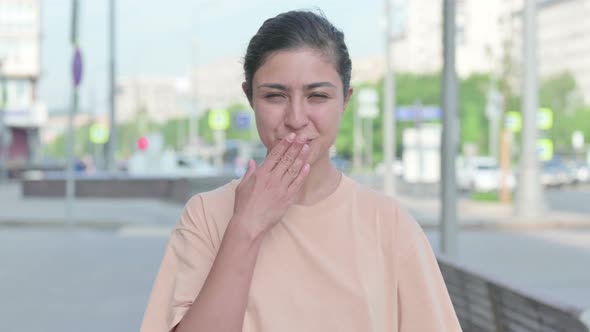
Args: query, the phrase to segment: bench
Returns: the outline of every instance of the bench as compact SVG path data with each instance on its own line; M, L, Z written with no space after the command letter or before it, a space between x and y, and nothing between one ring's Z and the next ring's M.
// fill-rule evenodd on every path
M484 331L488 332L502 332L506 331L523 332L535 331L544 332L590 332L590 310L584 310L533 295L483 275L445 257L437 254L437 259L454 307L464 332Z

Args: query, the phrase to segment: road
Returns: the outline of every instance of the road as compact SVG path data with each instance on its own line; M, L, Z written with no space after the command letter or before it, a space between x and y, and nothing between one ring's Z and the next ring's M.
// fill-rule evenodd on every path
M587 214L590 216L590 183L585 183L561 187L549 187L545 189L545 199L550 209L560 211ZM435 198L439 197L439 186L430 184L413 184L407 183L398 178L396 184L398 192L402 194L410 196ZM357 180L363 183L371 186L376 189L380 189L382 185L382 178L374 174L356 176ZM468 194L462 194L461 197L466 197Z
M552 189L546 190L546 198L551 209L572 212L588 214L590 216L590 186L585 186L583 187L571 187L556 189Z

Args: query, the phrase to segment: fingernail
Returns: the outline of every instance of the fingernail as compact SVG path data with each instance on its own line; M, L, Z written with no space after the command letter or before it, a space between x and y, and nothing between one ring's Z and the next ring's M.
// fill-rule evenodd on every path
M307 152L309 148L309 145L307 144L305 144L302 149L304 151L302 152Z
M298 139L298 142L302 143L306 142L306 138L305 135L299 135L297 139Z
M291 142L295 139L296 135L295 133L291 133L287 136L287 140L290 142Z

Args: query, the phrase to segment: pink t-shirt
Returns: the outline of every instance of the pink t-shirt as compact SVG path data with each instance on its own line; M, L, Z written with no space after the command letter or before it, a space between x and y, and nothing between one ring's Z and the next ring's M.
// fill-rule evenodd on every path
M452 332L461 330L433 252L421 228L400 206L395 200L361 185L344 174L338 187L330 196L312 206L295 205L290 208L284 217L263 239L254 272L244 319L243 332L299 332L304 331L379 332L383 331ZM235 180L220 188L191 198L170 238L144 317L141 332L170 332L181 320L198 294L212 265L233 210L235 189L240 180Z

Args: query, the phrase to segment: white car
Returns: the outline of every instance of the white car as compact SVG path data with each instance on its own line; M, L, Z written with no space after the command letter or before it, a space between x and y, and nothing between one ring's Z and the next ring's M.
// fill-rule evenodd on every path
M468 191L483 192L496 191L501 188L502 176L502 171L499 167L495 158L483 156L478 157L471 157L463 160L459 160L457 167L457 180L459 189L463 191ZM515 178L512 172L509 172L507 180L507 185L510 190L514 189L515 185Z
M574 179L574 182L581 183L589 182L590 180L590 165L582 161L575 161L571 163L570 167L571 167Z
M403 164L401 160L398 159L393 162L392 169L394 175L400 178L403 174ZM385 164L382 162L375 167L375 173L382 176L385 172Z
M178 156L177 158L176 167L172 174L193 177L204 177L220 175L221 171L211 164L205 160L197 157Z

